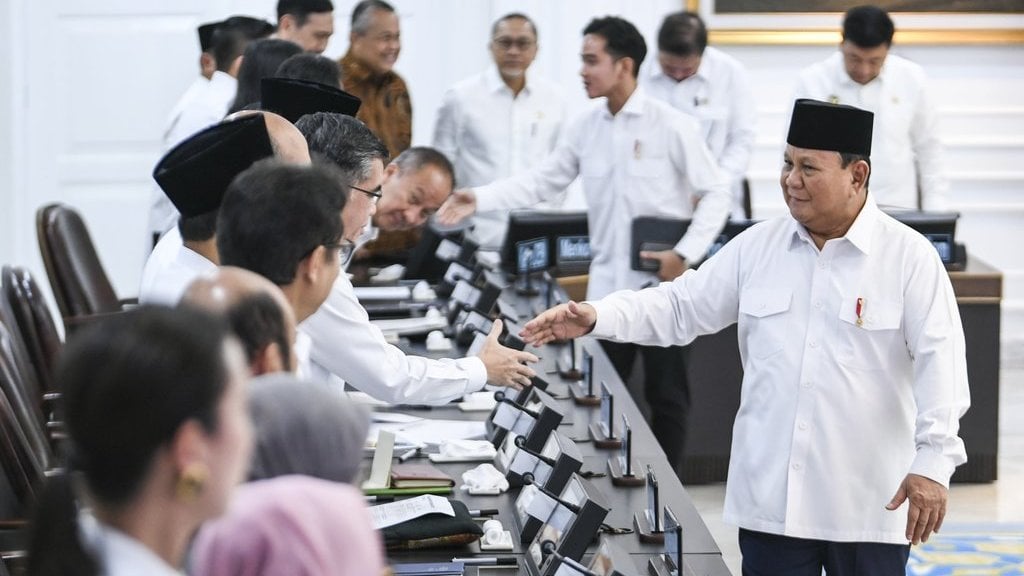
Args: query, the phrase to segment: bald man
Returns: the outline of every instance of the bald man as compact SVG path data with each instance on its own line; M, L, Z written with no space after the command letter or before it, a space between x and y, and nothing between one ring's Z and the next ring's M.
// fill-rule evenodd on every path
M294 372L296 365L294 350L296 338L296 320L291 305L279 287L259 274L237 267L225 266L219 268L212 274L198 278L190 284L181 299L179 305L203 309L226 319L243 344L253 376L279 372Z
M304 137L287 119L273 113L248 111L232 115L222 123L202 131L182 142L161 159L154 171L154 178L180 213L178 225L162 237L145 265L140 289L140 303L175 305L190 282L199 276L215 270L219 262L215 236L216 221L222 197L233 178L258 160L273 156L287 163L301 165L310 165L310 156Z

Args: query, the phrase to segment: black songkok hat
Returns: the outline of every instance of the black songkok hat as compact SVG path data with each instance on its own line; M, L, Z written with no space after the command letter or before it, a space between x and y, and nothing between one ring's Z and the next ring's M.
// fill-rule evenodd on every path
M798 99L795 103L787 140L788 144L801 148L832 151L870 156L873 125L873 113L847 105L835 104L808 99Z
M358 111L362 101L357 97L335 87L311 81L281 78L266 78L261 80L261 109L279 114L295 124L303 115L321 112L338 113L354 117Z
M263 114L254 114L212 126L190 137L173 148L159 161L154 170L153 177L183 217L195 217L218 209L228 186L235 177L257 161L273 155L273 150Z
M212 43L213 35L217 27L223 23L219 21L217 22L211 22L200 25L197 29L201 51L204 52L209 52L212 48Z

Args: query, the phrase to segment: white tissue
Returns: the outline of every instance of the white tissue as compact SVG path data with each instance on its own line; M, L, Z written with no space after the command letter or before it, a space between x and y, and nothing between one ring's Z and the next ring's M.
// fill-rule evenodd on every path
M463 473L462 478L463 484L460 488L472 492L481 491L502 493L508 490L509 484L504 475L500 472L491 463L484 463Z
M444 456L452 458L493 458L496 454L496 449L490 441L484 440L472 440L458 439L445 441L440 447L439 452Z
M428 351L446 351L452 349L452 344L450 339L444 336L443 332L439 330L434 330L429 332L426 339L426 347Z
M400 279L404 273L405 267L400 264L393 264L379 270L377 274L373 278L373 282L383 282L396 281Z
M437 296L434 290L430 288L429 284L425 281L419 281L412 289L411 294L413 299L417 301L428 301L436 299Z

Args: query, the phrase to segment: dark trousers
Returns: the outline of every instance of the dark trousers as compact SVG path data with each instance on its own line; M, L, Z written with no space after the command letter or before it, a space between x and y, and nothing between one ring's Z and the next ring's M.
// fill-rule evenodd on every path
M685 367L688 348L680 346L661 347L645 346L600 340L602 346L623 382L627 382L638 354L642 358L644 374L644 394L651 411L651 428L669 462L678 473L682 461L685 444L687 418L690 406L690 397Z
M739 543L742 555L742 572L744 576L821 576L823 568L827 576L905 576L910 547L906 545L863 542L834 542L790 537L739 529Z

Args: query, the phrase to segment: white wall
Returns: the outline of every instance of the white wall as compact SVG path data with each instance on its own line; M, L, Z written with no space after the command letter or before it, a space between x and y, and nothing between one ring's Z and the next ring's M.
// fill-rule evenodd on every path
M137 2L130 0L50 1L10 0L0 3L3 40L0 46L0 261L30 264L45 285L34 234L34 211L42 203L59 199L81 208L120 295L134 294L144 255L144 234L149 173L158 156L160 130L166 113L196 73L198 52L194 30L198 23L239 12L272 18L274 0L190 0ZM963 214L960 236L973 254L1000 268L1005 274L1003 336L1006 359L1024 365L1024 252L1017 248L1024 226L1024 46L908 46L897 51L925 66L933 82L953 185L953 200ZM662 13L679 8L679 0L395 0L402 22L404 48L397 67L411 88L414 108L414 144L429 144L436 110L446 86L487 66L486 44L491 21L510 10L530 13L540 28L540 53L532 71L560 83L573 104L586 103L577 74L580 30L594 15L619 14L631 19L651 41ZM784 211L776 181L784 117L795 75L800 68L832 53L832 46L727 46L751 71L758 91L759 139L750 170L757 216L770 216ZM352 0L336 2L336 33L325 54L338 57L346 50Z

